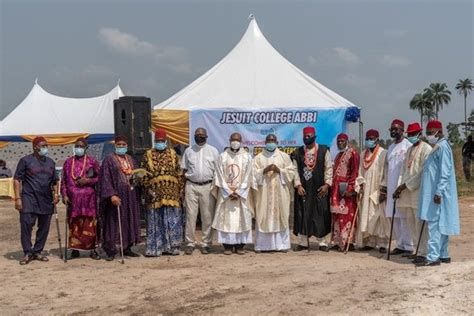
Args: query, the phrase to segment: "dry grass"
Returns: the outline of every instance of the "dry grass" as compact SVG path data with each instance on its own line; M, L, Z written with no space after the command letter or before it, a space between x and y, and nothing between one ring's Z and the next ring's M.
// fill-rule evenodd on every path
M458 194L460 197L463 196L474 196L474 186L473 182L467 182L464 176L464 174L462 164L462 157L461 153L462 147L456 144L453 148L454 161L455 165L456 176L458 188Z

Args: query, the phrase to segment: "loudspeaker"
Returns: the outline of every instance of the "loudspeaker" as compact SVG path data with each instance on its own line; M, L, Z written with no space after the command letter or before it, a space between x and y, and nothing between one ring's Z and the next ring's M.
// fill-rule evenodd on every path
M151 102L150 98L138 96L125 96L118 99L114 100L114 125L115 135L122 135L127 137L128 143L129 154L135 157L143 155L146 150L150 149L152 144L151 129Z

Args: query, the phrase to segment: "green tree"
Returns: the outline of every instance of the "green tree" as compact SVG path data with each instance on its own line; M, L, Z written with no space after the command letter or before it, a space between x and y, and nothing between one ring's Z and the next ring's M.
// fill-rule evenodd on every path
M416 93L412 99L409 104L410 109L418 111L420 114L420 124L423 125L424 118L425 116L429 118L429 117L433 111L432 109L432 105L429 94L425 93Z
M465 124L465 128L464 129L466 137L467 135L468 128L467 123L468 123L467 110L467 98L470 93L473 89L473 84L471 79L467 78L463 80L461 78L457 84L456 84L455 88L458 92L458 93L464 97L464 107L465 121L464 119Z
M448 89L446 83L431 83L428 88L425 88L424 91L431 100L434 108L435 110L435 116L437 120L439 116L439 110L443 108L443 105L447 105L451 100L451 96L450 98L451 93Z
M461 136L459 130L459 124L452 123L450 122L447 126L448 138L449 142L453 145L463 144L462 143L462 141Z

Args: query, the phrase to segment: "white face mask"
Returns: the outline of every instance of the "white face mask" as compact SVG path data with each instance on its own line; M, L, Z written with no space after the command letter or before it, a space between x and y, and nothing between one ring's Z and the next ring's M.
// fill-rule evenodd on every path
M437 134L439 133L437 132L436 134L432 135L427 135L426 138L429 143L433 145L437 143L438 139Z
M232 149L235 150L236 150L240 149L241 143L238 141L232 141L230 144Z

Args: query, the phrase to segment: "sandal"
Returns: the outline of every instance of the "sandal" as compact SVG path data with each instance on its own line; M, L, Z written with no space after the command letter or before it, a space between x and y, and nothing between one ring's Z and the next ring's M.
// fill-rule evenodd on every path
M44 262L48 262L49 260L46 256L39 254L34 254L33 257L34 260L36 260Z
M25 255L19 262L20 265L25 265L29 263L34 259L32 255Z
M100 260L101 258L99 254L98 254L96 250L92 250L90 253L90 258L94 260Z

